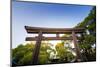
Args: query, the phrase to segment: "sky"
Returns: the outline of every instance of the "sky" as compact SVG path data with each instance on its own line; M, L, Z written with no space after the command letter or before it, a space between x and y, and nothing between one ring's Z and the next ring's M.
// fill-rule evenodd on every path
M25 41L26 36L27 38L27 33L24 27L25 26L41 27L59 28L71 28L75 26L79 23L83 21L85 17L87 17L89 13L93 6L88 6L90 5L86 6L80 5L62 4L55 4L45 3L29 2L23 2L13 1L12 4L12 48L14 48L18 46L18 45L24 43Z

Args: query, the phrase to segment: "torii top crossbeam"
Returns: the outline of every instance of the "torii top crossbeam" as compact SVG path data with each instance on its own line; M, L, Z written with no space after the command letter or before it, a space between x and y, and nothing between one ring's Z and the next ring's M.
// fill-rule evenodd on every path
M73 30L75 33L82 33L84 29L85 28L49 28L37 27L25 26L25 28L28 34L29 33L39 33L40 31L45 34L51 34L64 33L62 34L68 33L72 33Z

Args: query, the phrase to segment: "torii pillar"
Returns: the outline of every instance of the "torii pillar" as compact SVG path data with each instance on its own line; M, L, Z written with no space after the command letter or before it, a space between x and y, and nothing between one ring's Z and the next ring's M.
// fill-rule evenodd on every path
M78 62L82 61L82 56L80 52L80 50L78 44L76 35L74 31L72 31L73 42L74 44L76 55L76 61Z

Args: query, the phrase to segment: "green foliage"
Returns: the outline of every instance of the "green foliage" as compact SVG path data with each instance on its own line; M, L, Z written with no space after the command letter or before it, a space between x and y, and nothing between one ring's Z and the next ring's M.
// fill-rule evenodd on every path
M44 54L40 54L39 57L39 63L42 64L46 64L48 62L49 58L47 54L45 52Z
M67 62L72 60L73 58L74 60L74 55L70 52L68 48L65 48L63 43L58 43L56 46L57 55L59 58L61 63L62 62Z
M32 61L32 56L31 58L34 46L34 44L30 43L31 44L22 45L22 44L18 46L18 47L12 50L12 55L13 53L12 57L16 63L17 65L21 65L30 64L29 60L30 61ZM26 62L26 60L27 60L27 61ZM27 64L27 62L28 62L28 63Z
M95 19L96 19L96 7L93 7L93 8L85 19L74 27L77 28L86 28L87 23L92 20ZM92 26L95 26L95 21L94 23L93 21L94 25Z
M95 49L97 48L93 47L91 47L95 45L96 40L94 36L92 35L85 35L84 40L80 43L79 44L81 50L83 50L82 55L83 53L84 57L85 55L88 61L92 61L96 60L96 50Z
M91 33L87 35L85 32L84 37L79 38L80 42L79 43L80 48L82 51L82 55L85 56L87 61L95 61L96 59L96 35L95 37L96 33L95 35L96 31L96 7L93 7L93 8L88 15L81 23L77 24L76 28L85 28L85 30L87 30ZM93 33L95 34L92 34ZM94 46L94 47L93 48L93 46ZM84 58L84 60L85 60L85 59Z
M50 51L51 49L48 43L42 43L41 45L39 57L39 64L46 64L49 60L49 55L51 55L47 52L48 48Z
M26 65L28 64L31 64L32 62L32 52L29 52L23 55L25 56L17 63Z
M12 56L14 60L17 64L18 65L27 65L32 63L32 56L34 49L35 45L31 43L27 43L29 44L23 45L22 44L17 47L18 48L12 49L12 53L13 55ZM50 47L48 43L42 43L41 45L39 57L39 64L44 64L49 62L50 53L55 51ZM47 50L50 50L52 52L47 52Z

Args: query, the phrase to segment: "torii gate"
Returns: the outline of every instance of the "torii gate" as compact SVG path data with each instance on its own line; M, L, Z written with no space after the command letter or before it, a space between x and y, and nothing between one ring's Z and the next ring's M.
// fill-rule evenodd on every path
M84 29L82 28L47 28L35 27L25 26L25 28L27 32L27 33L32 34L36 33L37 34L39 35L36 37L26 37L26 41L36 41L36 44L33 53L34 51L33 55L32 59L33 57L33 61L32 64L38 64L38 60L39 52L41 44L41 41L44 40L73 40L74 46L75 46L76 56L76 60L78 61L82 59L80 52L79 47L77 44L77 39L76 34L79 33L83 33ZM72 34L72 36L70 37L59 37L59 34ZM56 34L56 37L44 37L43 34Z

